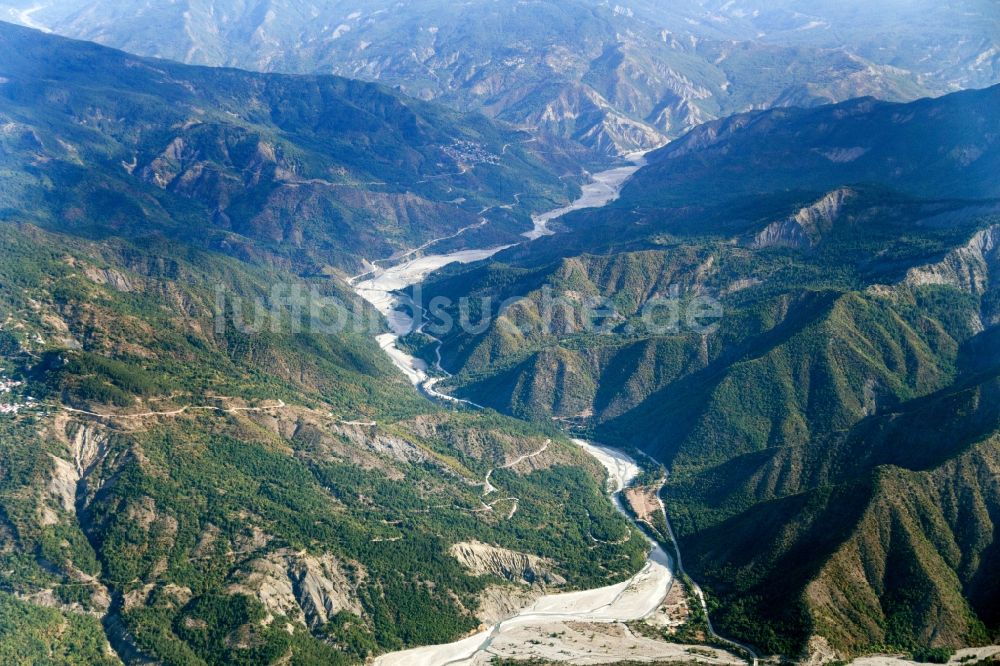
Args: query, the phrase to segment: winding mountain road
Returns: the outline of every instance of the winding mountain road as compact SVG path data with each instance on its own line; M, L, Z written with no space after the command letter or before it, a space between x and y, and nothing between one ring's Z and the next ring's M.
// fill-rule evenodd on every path
M376 660L376 666L435 666L456 665L468 666L488 662L496 654L490 651L496 641L530 625L562 622L621 623L645 618L656 610L667 595L674 579L672 559L661 547L650 540L650 554L644 567L627 581L595 589L546 595L514 615L470 637L448 644L422 647L385 655ZM639 466L626 454L579 440L573 440L586 451L600 451L599 460L608 472L610 494L615 497L615 506L623 510L617 496L639 473Z
M178 416L190 411L217 411L227 413L268 411L287 407L286 403L279 399L275 405L252 407L223 407L210 405L194 406L186 405L175 410L165 411L156 411L137 413L124 413L118 414L100 413L64 406L60 406L64 411L94 417L109 419L120 419L166 417Z
M710 636L719 642L733 646L743 651L749 655L752 666L758 666L758 655L750 646L719 635L716 631L712 623L707 604L705 595L699 584L686 572L683 566L682 558L676 537L662 498L657 492L657 498L665 519L669 537L675 545L676 572L680 575L686 577L693 589L705 614L707 628Z

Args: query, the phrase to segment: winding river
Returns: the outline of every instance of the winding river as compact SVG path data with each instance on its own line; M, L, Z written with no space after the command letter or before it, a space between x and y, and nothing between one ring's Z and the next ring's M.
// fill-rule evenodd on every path
M374 306L387 320L391 332L377 336L377 340L395 364L415 385L439 399L455 401L460 400L433 391L434 379L430 377L426 362L408 355L397 347L397 341L415 330L413 316L396 308L406 303L406 297L399 292L418 284L434 271L453 263L467 264L486 259L514 245L508 244L476 249L468 249L442 254L427 254L400 262L385 269L375 264L372 270L353 279L352 285L357 294ZM628 156L632 164L593 174L590 182L582 187L581 196L567 206L533 216L534 228L522 235L530 242L555 233L547 227L550 222L573 211L603 206L617 199L625 182L644 164L644 153L636 153ZM437 241L432 240L421 247L428 248ZM453 235L438 240L452 239ZM402 256L412 256L412 251Z
M573 621L609 623L637 620L654 613L667 594L673 579L671 557L651 540L649 555L643 568L631 578L618 584L582 591L545 595L513 616L474 635L450 644L427 646L384 655L375 662L380 666L433 666L489 663L489 648L500 638L530 624ZM446 401L468 402L433 390L436 379L425 362L408 354L397 346L399 339L416 329L413 317L395 308L405 303L401 290L420 283L433 271L452 263L469 263L486 259L512 245L500 245L481 249L470 249L436 255L430 254L407 260L387 268L378 267L353 281L354 290L386 317L391 331L377 336L380 346L413 384L432 397ZM570 205L533 217L534 228L524 234L527 243L554 233L548 226L550 222L572 211L602 206L616 199L626 181L643 164L641 154L632 157L633 164L594 174L590 182L582 188L581 196ZM625 514L619 494L640 472L637 463L621 451L578 440L572 440L608 470L608 490L617 508Z

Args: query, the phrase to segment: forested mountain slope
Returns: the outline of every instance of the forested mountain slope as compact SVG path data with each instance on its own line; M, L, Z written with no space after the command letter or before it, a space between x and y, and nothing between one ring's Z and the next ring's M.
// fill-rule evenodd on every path
M775 110L706 125L652 156L612 206L563 218L560 235L500 254L492 264L443 270L424 290L424 298L470 293L493 316L488 327L442 335L443 366L456 374L443 387L512 414L573 424L605 442L644 449L672 468L665 495L691 569L723 603L717 624L765 651L796 654L813 634L825 637L843 656L886 647L971 644L997 637L996 561L998 414L996 347L1000 310L1000 207L995 179L1000 121L994 112L999 88L898 105L862 100L811 110Z
M9 170L0 193L0 215L17 215L50 228L86 233L196 235L201 243L233 253L273 258L296 266L357 268L363 258L378 258L479 223L484 213L494 221L480 232L508 238L531 226L526 210L564 199L572 188L559 178L567 172L549 146L544 161L530 151L539 147L529 137L476 115L464 115L401 96L380 86L334 77L283 76L194 67L140 58L95 45L49 36L8 24L0 24L0 105L3 159Z
M499 416L443 410L419 396L371 338L384 324L337 275L373 257L474 222L484 205L506 204L512 180L529 200L565 197L567 186L518 143L525 138L480 117L464 117L368 84L330 77L286 77L173 65L0 24L0 495L0 660L13 663L351 664L390 649L453 640L545 589L591 586L632 575L645 558L645 543L606 499L603 469L556 430ZM485 565L469 566L449 553L472 540L486 545ZM497 224L513 236L528 220L520 209ZM362 323L344 327L347 312ZM395 184L368 182L381 174Z

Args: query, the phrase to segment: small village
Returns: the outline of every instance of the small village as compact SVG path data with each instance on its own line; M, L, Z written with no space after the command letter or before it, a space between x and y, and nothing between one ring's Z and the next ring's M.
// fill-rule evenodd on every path
M450 146L443 147L442 150L446 155L457 163L462 164L499 164L501 160L500 156L485 149L481 144L470 141L460 140L455 142Z
M16 415L22 410L31 406L34 400L31 396L27 397L22 401L16 401L18 390L24 386L24 382L11 379L4 375L0 374L0 415Z

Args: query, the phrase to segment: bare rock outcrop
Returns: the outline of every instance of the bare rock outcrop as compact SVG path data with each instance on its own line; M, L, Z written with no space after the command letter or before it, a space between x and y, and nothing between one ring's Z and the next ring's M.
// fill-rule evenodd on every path
M813 635L809 640L801 661L802 666L820 666L841 661L841 656L832 647L824 637L817 635Z
M554 565L551 560L476 541L455 543L450 549L450 554L464 567L475 575L491 574L512 581L526 584L541 583L549 585L559 585L565 583L565 579L553 572Z
M288 574L288 556L286 552L279 551L252 561L240 581L229 586L226 590L232 594L242 594L253 597L260 601L272 615L281 615L294 619L302 619L302 613L295 596L292 580Z
M399 436L382 432L367 425L341 423L331 429L348 446L332 446L333 450L356 464L369 468L378 469L388 477L399 480L405 477L397 467L386 462L423 464L431 461L431 457L423 450L411 441Z
M540 585L525 586L521 585L492 585L483 590L478 599L478 606L476 610L476 618L485 625L493 625L514 616L523 609L528 607L545 593L544 587Z
M87 267L84 272L87 278L96 283L101 285L105 285L119 292L128 293L141 290L142 286L137 279L130 276L119 270L111 268L105 268Z
M611 155L621 155L640 150L650 149L665 142L665 136L648 123L637 120L616 109L602 94L588 85L571 83L564 86L540 108L526 117L525 123L558 134L570 136L601 152ZM681 121L668 112L656 119L662 124L676 124ZM681 112L683 105L679 105L673 111Z
M975 234L966 245L950 252L939 262L910 269L906 277L906 283L913 286L926 285L948 285L977 296L985 293L1000 268L1000 225L994 225Z
M50 454L54 466L48 486L48 492L66 512L75 512L76 493L79 476L73 464L59 457Z
M123 596L123 606L126 611L145 606L149 601L150 594L159 586L162 592L161 603L166 602L171 608L181 608L192 598L193 594L189 588L172 583L164 585L156 583L149 583L126 592Z
M329 554L319 556L300 556L292 563L289 572L292 577L296 598L310 626L319 626L326 623L336 613L345 610L361 616L362 610L356 594L358 573L346 570L342 563Z
M808 249L816 246L833 227L843 210L844 204L856 195L850 188L840 188L829 193L811 205L804 207L788 218L770 224L755 236L751 244L753 248L784 247L799 249Z
M304 623L311 627L317 627L324 624L340 611L348 611L360 616L363 612L357 594L357 588L364 575L359 565L348 567L328 553L317 556L280 549L251 562L239 581L229 586L228 593L254 596L274 615L281 615Z
M78 500L88 494L88 482L94 469L107 458L110 448L108 435L104 430L94 425L60 421L55 430L63 435L68 454L65 458L50 454L53 465L50 478L46 488L49 497L67 513L75 513ZM50 507L42 505L40 520L43 525L56 524L59 520Z

